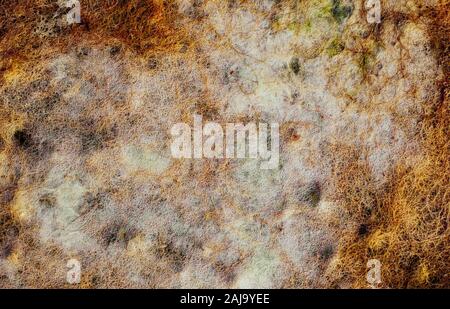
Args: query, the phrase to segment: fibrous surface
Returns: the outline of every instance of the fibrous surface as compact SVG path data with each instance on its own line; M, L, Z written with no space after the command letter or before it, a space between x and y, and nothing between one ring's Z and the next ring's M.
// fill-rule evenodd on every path
M367 260L374 259L381 261L382 287L450 287L449 197L448 1L381 1L381 23L367 23L364 1L337 0L225 1L179 0L80 0L81 23L67 24L63 1L39 0L0 1L0 287L128 287L219 288L366 287ZM178 122L192 123L194 113L217 123L275 122L280 124L280 168L263 171L255 159L174 159L170 154L171 127ZM74 257L81 262L81 282L75 286L66 282L66 262Z

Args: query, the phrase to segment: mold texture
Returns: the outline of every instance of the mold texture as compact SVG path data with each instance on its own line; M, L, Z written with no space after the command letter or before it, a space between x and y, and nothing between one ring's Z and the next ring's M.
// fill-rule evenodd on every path
M0 1L0 288L24 287L111 288L121 287L178 288L367 288L367 261L375 258L381 262L381 288L450 288L450 211L449 94L449 1L381 0L381 23L368 24L364 1L338 0L225 1L203 0L80 0L81 23L67 23L64 1L38 0ZM263 171L255 159L173 159L170 150L172 125L182 121L191 124L194 113L219 123L275 122L280 124L280 168ZM81 263L81 281L77 285L66 282L66 262L73 258Z

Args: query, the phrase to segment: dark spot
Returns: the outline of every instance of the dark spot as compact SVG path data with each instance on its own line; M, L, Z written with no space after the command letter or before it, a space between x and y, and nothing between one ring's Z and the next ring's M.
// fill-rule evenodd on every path
M226 283L231 283L235 280L236 274L236 272L235 267L226 265L222 262L219 261L214 264L214 269L219 273Z
M333 254L334 250L332 245L326 245L325 247L321 249L319 254L321 259L326 260L328 260Z
M360 34L361 38L365 39L369 37L370 33L370 32L366 30L362 30Z
M83 152L86 152L90 150L99 148L101 146L102 142L102 136L96 132L89 132L87 133L82 135L81 139L82 149Z
M444 276L440 273L435 273L430 276L429 283L432 285L437 285L439 283L444 281L444 277L445 278L449 275L445 276L444 274ZM446 278L447 282L448 282L448 277L447 280Z
M10 187L3 188L1 189L0 196L0 205L4 205L10 203L8 202L12 201L15 195L17 188L16 186L8 186Z
M1 27L0 28L0 38L2 38L7 32L7 27L5 26Z
M289 66L293 73L297 76L300 71L300 66L299 59L297 57L293 57L289 64Z
M92 208L102 209L104 206L104 201L106 193L98 193L94 195L90 194L89 194L86 200L89 207Z
M229 0L227 1L228 3L228 9L233 9L237 7L237 1L235 0Z
M416 270L420 263L420 258L418 255L414 254L414 255L407 257L407 258L403 263L402 261L401 266L409 272Z
M83 152L87 152L92 150L101 149L105 143L115 138L117 133L117 129L116 124L109 128L103 128L97 131L93 128L86 125L85 130L81 135L81 144Z
M308 199L312 207L316 207L319 204L321 196L321 190L320 186L318 182L314 182L308 189L307 196L308 194Z
M341 23L346 19L351 16L353 11L353 7L351 6L345 6L341 5L339 0L333 0L333 4L331 12L335 20L339 23Z
M0 258L5 258L10 255L14 247L14 244L19 234L19 228L12 217L9 211L5 210L0 210Z
M211 103L208 103L203 101L199 101L195 103L195 109L197 113L201 115L206 119L210 120L214 120L216 119L219 112L217 106Z
M107 227L103 230L102 235L103 243L107 246L115 243L120 244L124 246L133 238L137 235L137 230L132 227L128 226L123 223L113 223L111 226Z
M82 21L81 23L81 27L82 26L84 30L89 32L90 30L90 26L89 22L85 21Z
M42 91L46 90L49 84L49 80L45 79L39 79L31 82L29 86L31 92L38 91Z
M320 184L317 182L313 182L309 184L301 186L297 191L296 196L299 202L308 203L311 207L315 207L319 204L321 197L321 191Z
M98 286L99 282L100 284L101 277L98 275L95 274L92 276L91 283L94 287Z
M158 64L158 62L156 58L154 57L150 57L147 62L147 67L152 70L157 68Z
M51 194L49 193L47 193L43 195L39 198L39 203L45 208L53 208L56 204L56 198Z
M399 12L395 12L392 16L394 24L398 28L402 27L407 21L408 20L408 16L406 14Z
M104 205L104 200L106 197L106 193L104 192L100 192L96 194L89 192L85 195L84 199L85 201L80 208L80 212L81 214L85 214L90 211L96 209L103 209Z
M224 69L223 78L223 83L226 85L235 82L239 79L239 69L237 68L232 68L228 67Z
M200 7L201 1L195 0L192 5L192 6L187 9L185 13L186 13L187 16L193 19L200 19L205 16L205 14L201 9Z
M4 149L5 145L4 139L1 137L0 138L0 151L2 151Z
M181 53L185 53L188 49L188 44L186 43L184 43L180 49L179 52Z
M50 110L61 100L61 96L59 93L55 93L48 96L43 99L43 105L46 110Z
M6 258L11 254L14 247L14 244L12 242L8 242L3 244L0 246L0 258Z
M110 55L113 56L114 56L120 53L121 49L121 47L117 45L116 46L112 46L110 49Z
M296 141L300 139L300 137L295 128L294 127L290 127L287 132L287 134L290 142L291 141Z
M379 62L380 63L378 63L374 66L373 73L374 75L378 76L379 72L382 70L383 66L383 64ZM393 137L392 138L393 140Z
M23 130L19 130L15 132L13 136L14 140L19 147L26 148L30 147L32 143L31 136L30 134Z
M83 47L77 51L77 56L79 57L88 56L91 51L91 48L87 47Z
M148 202L151 204L159 204L163 203L167 201L167 198L163 197L160 193L153 193L155 194L150 194L148 198Z
M174 246L174 245L170 240L163 237L159 234L157 241L156 253L158 257L166 259L170 262L172 268L176 273L181 272L184 266L186 258L185 254L180 250Z
M327 54L331 57L333 57L337 55L342 52L345 48L345 46L342 41L338 39L334 39L327 48Z
M367 234L368 232L368 226L365 224L361 224L358 229L358 234L359 236L363 236Z

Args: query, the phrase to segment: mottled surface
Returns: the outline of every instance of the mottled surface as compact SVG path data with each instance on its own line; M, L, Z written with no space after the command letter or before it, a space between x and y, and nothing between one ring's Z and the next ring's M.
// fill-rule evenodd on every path
M366 287L367 259L378 259L382 262L382 287L449 287L449 150L448 67L448 7L439 1L382 1L382 22L378 24L368 24L363 1L312 0L308 1L158 1L81 1L82 24L66 25L54 1L34 0L36 9L22 1L4 5L5 16L0 23L0 287L144 287L205 288ZM230 122L276 122L280 124L280 169L261 170L257 159L172 159L170 128L180 120L192 124L194 113L223 124ZM73 257L81 262L81 284L66 284L67 261Z

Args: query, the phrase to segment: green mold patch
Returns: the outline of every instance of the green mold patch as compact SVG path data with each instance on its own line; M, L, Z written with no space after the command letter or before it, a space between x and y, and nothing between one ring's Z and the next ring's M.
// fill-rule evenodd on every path
M352 15L353 11L353 7L349 5L344 5L338 0L333 0L331 9L331 13L334 19L339 23L341 23Z
M301 67L299 62L299 58L297 57L293 57L291 60L290 64L289 62L289 67L295 75L298 75L300 71Z
M364 78L370 73L376 62L375 55L374 53L368 50L363 50L363 51L359 53L357 59L357 63L363 77Z
M326 49L326 51L329 57L333 57L337 55L342 52L345 48L345 46L343 42L338 38L334 38L336 39L333 39Z

